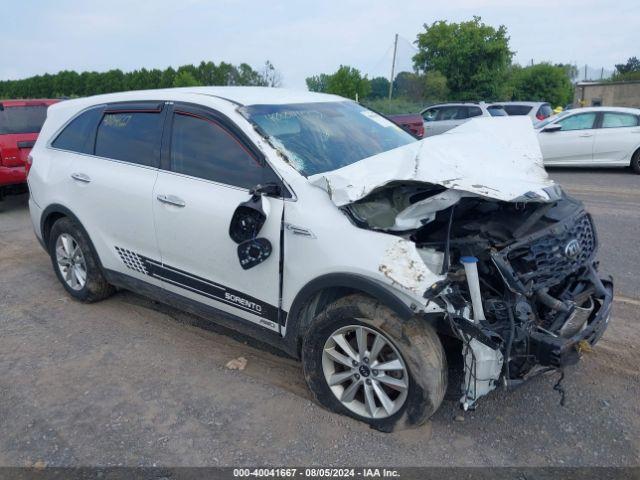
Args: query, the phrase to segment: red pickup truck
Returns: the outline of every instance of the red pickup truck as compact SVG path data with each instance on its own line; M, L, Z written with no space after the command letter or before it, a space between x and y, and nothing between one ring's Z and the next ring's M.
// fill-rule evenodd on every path
M396 115L386 115L389 119L412 134L418 138L423 138L424 134L424 125L422 116L419 114L400 114Z
M20 193L26 191L26 177L29 169L28 156L37 138L45 119L48 106L59 101L52 99L39 99L37 100L0 100L0 200L5 194L14 193Z

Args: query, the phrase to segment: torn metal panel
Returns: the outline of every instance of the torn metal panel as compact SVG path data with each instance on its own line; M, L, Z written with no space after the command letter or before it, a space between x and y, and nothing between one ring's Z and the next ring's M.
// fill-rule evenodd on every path
M342 206L354 202L365 197L377 189L390 183L399 181L429 183L490 198L506 201L550 201L554 195L555 184L548 176L543 166L540 148L530 121L526 118L510 117L506 118L476 118L441 135L435 136L376 155L336 170L310 176L308 181L328 192L335 205Z
M433 273L427 266L418 252L413 242L401 238L397 238L386 251L377 269L395 284L418 295L422 294L430 285L445 277Z

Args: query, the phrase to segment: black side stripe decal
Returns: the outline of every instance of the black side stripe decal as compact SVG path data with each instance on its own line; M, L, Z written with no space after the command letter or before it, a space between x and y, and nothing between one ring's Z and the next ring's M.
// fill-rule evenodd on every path
M138 272L151 276L160 280L214 300L222 302L275 323L286 321L286 312L282 312L279 319L278 312L278 307L267 303L238 291L204 278L148 258L126 249L115 247L123 263L129 268Z

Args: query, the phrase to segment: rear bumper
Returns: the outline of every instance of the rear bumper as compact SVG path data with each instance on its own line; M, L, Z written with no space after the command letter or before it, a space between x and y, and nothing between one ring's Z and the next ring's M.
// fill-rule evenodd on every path
M0 166L0 187L4 186L13 185L17 185L22 184L26 182L26 170L24 166L14 167L10 167Z
M609 323L613 299L613 280L602 280L606 291L605 295L593 296L597 306L592 313L584 330L569 338L555 337L541 332L531 333L531 350L541 365L558 368L576 363L580 357L580 347L586 342L590 345L594 345L602 336Z

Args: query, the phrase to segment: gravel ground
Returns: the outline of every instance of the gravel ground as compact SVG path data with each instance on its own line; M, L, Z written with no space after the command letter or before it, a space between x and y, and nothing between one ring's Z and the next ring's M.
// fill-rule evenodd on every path
M565 407L559 406L560 395L552 389L558 375L537 378L514 392L494 391L460 421L455 388L431 421L421 428L384 435L350 419L327 412L311 401L298 362L201 320L127 292L121 292L104 302L86 306L70 299L54 277L49 260L34 238L24 197L14 197L0 204L0 432L0 465L100 466L123 465L201 466L206 465L270 465L517 466L640 466L640 370L638 314L640 303L639 259L636 239L640 238L640 177L621 170L551 172L570 192L586 201L599 226L602 268L615 276L618 295L610 328L593 352L568 370L564 385L567 395ZM248 361L245 370L228 370L225 363L242 355Z

